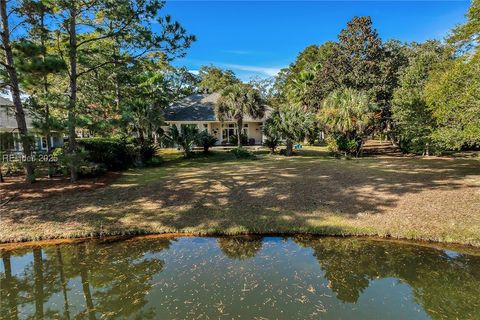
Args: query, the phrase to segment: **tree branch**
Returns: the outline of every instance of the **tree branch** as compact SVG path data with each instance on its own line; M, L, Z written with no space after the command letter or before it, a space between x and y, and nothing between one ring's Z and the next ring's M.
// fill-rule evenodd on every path
M78 73L77 74L77 78L78 78L83 75L90 72L100 68L109 64L112 64L116 61L114 60L110 60L99 64L95 66Z
M85 40L78 43L76 47L77 49L81 46L87 43L92 42L98 41L110 38L118 35L131 25L134 20L134 16L136 15L133 15L131 19L126 23L120 29L115 32L108 33L102 36L101 36L94 38L90 38Z

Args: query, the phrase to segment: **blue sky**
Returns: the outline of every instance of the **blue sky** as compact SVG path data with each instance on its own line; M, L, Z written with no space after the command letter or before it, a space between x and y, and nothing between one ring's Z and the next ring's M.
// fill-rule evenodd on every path
M403 41L422 41L433 38L443 39L450 29L457 24L463 22L470 3L469 1L364 1L338 1L334 2L320 1L295 2L283 1L167 1L164 12L172 15L174 19L179 20L186 29L197 36L197 40L189 50L185 58L175 60L174 65L185 66L192 70L197 70L202 65L212 64L231 69L244 81L255 75L263 77L272 76L281 68L286 66L293 61L298 53L307 46L313 44L320 44L328 40L335 40L339 32L354 15L371 15L374 25L383 40L394 38Z

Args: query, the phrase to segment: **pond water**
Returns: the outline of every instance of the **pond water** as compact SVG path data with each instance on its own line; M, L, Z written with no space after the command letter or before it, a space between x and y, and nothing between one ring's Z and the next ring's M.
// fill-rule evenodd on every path
M258 237L206 238L182 237L116 241L89 241L73 245L57 245L1 252L1 302L0 319L220 319L446 319L480 319L480 256L393 242L350 238L326 238L296 237L292 238Z

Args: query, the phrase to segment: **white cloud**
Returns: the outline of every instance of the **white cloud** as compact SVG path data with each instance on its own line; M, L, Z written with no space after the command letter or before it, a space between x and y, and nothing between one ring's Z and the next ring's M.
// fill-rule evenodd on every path
M247 71L259 73L269 76L276 76L280 70L282 68L266 67L248 65L230 64L222 64L218 64L224 67L236 70Z
M246 50L223 50L222 52L231 54L240 55L249 55L254 53L254 52Z
M193 73L191 74L198 75L199 74L199 70L188 70L188 72Z

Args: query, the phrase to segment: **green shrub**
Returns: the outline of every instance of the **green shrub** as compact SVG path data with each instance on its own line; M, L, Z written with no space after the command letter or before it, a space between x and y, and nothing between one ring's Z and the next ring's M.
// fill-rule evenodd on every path
M355 154L361 142L357 139L353 139L346 137L342 135L336 138L337 144L340 151L350 155Z
M98 164L102 164L109 170L122 170L127 168L133 164L134 158L132 153L136 153L131 144L127 143L126 139L110 138L84 138L76 140L80 149L84 150L87 154L85 158L86 161ZM142 152L143 150L141 146L137 152Z
M234 154L235 157L239 159L248 159L255 158L255 155L247 150L243 148L235 148L228 151L233 154Z
M88 156L88 153L82 150L77 151L74 155L66 153L66 151L68 148L68 144L64 144L63 148L55 148L51 154L58 159L58 163L60 167L60 169L64 175L68 175L70 169L69 169L72 165L76 168L81 176L84 170L85 172L85 168L89 166L90 162L86 160Z
M241 141L242 145L248 145L248 137L247 135L242 133L240 136L241 137ZM230 136L230 143L234 145L237 145L238 143L238 139L237 135L232 135L234 136Z
M214 146L217 141L217 138L210 134L206 131L203 131L197 134L195 143L199 146L203 147L205 153L207 153L209 148L213 146Z
M357 153L359 150L361 142L362 143L361 139L349 138L344 135L338 135L336 136L328 136L325 140L328 149L332 154L337 155L343 155L347 156L352 155L358 156Z
M141 159L143 163L147 163L151 161L154 156L158 153L158 147L156 146L152 143L145 142L144 144L140 144L138 151L139 156Z
M184 158L188 158L192 152L192 148L195 143L198 133L198 128L195 126L185 125L181 125L179 129L176 125L171 125L163 137L164 142L169 145L174 145L178 147L183 150Z
M328 136L327 138L326 136L325 142L327 146L327 149L333 154L338 154L340 150L339 149L339 145L338 147L337 141L334 137L330 136Z
M272 154L276 151L275 150L278 146L280 142L280 139L277 137L273 136L271 137L267 137L263 144L264 146L269 148Z

